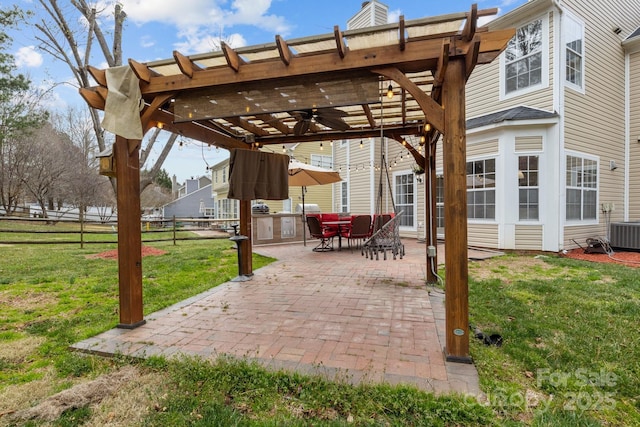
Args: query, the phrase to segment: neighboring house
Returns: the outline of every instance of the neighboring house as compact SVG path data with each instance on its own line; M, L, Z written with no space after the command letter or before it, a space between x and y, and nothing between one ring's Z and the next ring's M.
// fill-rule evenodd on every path
M214 200L215 210L215 219L235 219L239 218L239 200L229 199L227 197L229 187L228 183L229 171L229 157L211 167L212 178L212 196Z
M227 199L228 191L229 159L225 159L212 167L213 196L215 201L217 219L239 218L239 200ZM299 161L310 164L331 169L333 165L332 150L333 142L313 143L289 144L282 147L282 151L278 153L287 155ZM308 186L305 195L305 204L317 204L322 212L333 212L332 185L323 186ZM289 187L289 200L255 200L252 204L260 202L269 206L270 213L295 212L297 205L302 203L302 187ZM274 151L275 145L261 150Z
M557 251L584 245L587 238L608 236L608 222L640 221L640 51L640 11L637 0L622 0L604 3L596 0L532 0L489 24L490 29L517 28L516 36L498 61L475 68L467 85L467 171L468 243L474 246L505 249ZM334 145L335 165L346 181L333 187L337 210L363 213L392 210L391 197L398 210L405 211L400 231L405 235L424 236L426 175L414 175L415 163L399 143L392 141L381 147L377 138L363 141L345 141ZM443 214L442 148L439 142L436 211L439 237L446 236ZM382 149L387 159L391 189L387 188L387 177L379 172ZM380 178L385 192L379 196Z
M212 186L211 179L205 176L196 178L187 179L184 185L177 188L175 193L179 197L162 207L162 216L165 218L170 218L174 216L178 218L213 218L215 209L214 200L212 196Z

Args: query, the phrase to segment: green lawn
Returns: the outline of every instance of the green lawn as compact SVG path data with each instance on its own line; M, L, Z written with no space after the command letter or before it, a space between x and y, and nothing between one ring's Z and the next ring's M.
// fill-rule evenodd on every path
M542 258L512 255L470 264L470 316L472 324L486 333L500 333L504 339L502 347L486 346L473 339L471 349L486 397L480 401L464 396L434 396L411 387L355 386L302 375L268 371L248 362L222 358L214 364L194 359L171 361L155 358L139 361L83 355L68 351L69 345L114 327L118 321L117 261L86 257L116 246L96 244L80 247L66 244L0 246L0 425L221 425L292 426L325 425L440 425L553 426L640 425L640 346L637 322L640 315L640 291L639 270L615 265L598 265L550 256ZM237 274L236 251L227 239L217 240L152 243L153 247L167 251L166 255L143 258L145 313L153 312L229 280ZM136 378L100 404L78 404L47 422L40 419L18 421L13 417L57 392L133 365ZM254 269L272 261L254 254Z

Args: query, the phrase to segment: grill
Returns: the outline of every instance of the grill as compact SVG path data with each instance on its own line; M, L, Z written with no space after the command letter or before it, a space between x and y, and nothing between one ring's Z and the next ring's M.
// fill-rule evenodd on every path
M640 250L640 222L619 222L610 224L610 245L611 247L627 249Z
M252 209L252 214L268 214L270 210L269 211L269 206L265 204L256 204L252 206L251 211Z

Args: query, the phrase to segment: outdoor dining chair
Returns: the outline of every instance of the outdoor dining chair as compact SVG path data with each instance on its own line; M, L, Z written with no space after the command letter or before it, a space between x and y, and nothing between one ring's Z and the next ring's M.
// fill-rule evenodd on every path
M371 224L372 220L370 215L354 215L351 222L351 226L342 232L342 237L348 238L348 242L350 249L352 241L361 241L371 236Z
M319 244L312 250L318 252L333 251L333 239L337 234L337 230L332 230L322 226L320 219L316 216L311 215L307 217L307 223L311 237L315 238L320 240Z

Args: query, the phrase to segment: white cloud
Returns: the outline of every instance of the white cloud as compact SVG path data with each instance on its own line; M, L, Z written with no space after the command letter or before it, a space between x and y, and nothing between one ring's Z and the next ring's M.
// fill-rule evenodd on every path
M390 11L389 12L387 18L387 23L395 23L399 22L399 18L402 13L403 15L402 10L398 9Z
M41 54L37 52L35 46L31 45L29 46L21 47L15 55L15 65L19 68L25 67L34 68L40 67L43 63L43 58Z
M122 0L122 4L130 22L140 25L150 22L157 22L173 26L177 29L177 35L182 40L174 45L183 53L200 52L216 49L221 38L236 48L247 43L244 38L238 34L227 35L225 30L241 25L257 27L270 32L286 36L291 28L284 17L268 13L271 6L272 0L234 0L229 3L227 0L157 0L153 2L146 0Z

